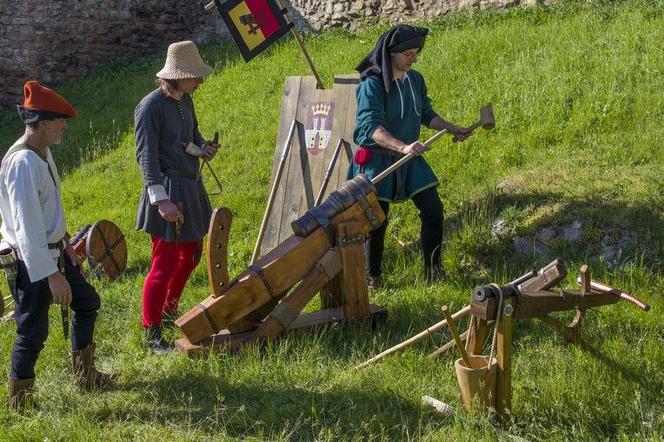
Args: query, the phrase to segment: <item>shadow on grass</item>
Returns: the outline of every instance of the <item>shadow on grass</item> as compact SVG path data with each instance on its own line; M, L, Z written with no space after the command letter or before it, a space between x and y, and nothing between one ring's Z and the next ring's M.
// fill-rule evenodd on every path
M190 428L195 428L208 434L223 434L241 438L255 436L275 438L275 434L287 434L290 438L306 440L316 439L321 431L331 428L343 435L362 433L382 433L385 437L399 439L406 433L414 434L417 430L421 412L418 405L408 398L398 396L388 391L377 391L346 388L335 388L329 391L314 391L293 385L277 386L264 382L259 378L239 383L231 383L221 377L197 374L186 374L123 384L123 388L140 396L123 410L103 411L98 412L97 420L111 419L119 421L129 421L136 420L156 422L163 426L186 421ZM147 408L142 412L139 403L150 403L156 402L162 405L156 413Z
M486 269L495 270L508 264L509 276L518 276L532 267L538 268L545 265L554 258L559 257L566 261L592 261L604 259L602 242L605 237L609 238L609 246L616 244L626 231L634 235L622 249L621 261L639 261L654 271L661 271L664 267L664 220L654 208L629 204L623 201L600 199L590 196L586 198L568 198L559 192L546 192L502 193L492 194L472 202L447 218L445 222L445 245L458 260L468 255ZM516 254L512 240L516 236L532 238L539 229L550 227L564 228L576 220L582 221L581 237L579 242L568 242L559 236L541 248L545 252L526 255ZM537 219L525 229L519 225L525 220L515 221L514 231L499 240L492 236L491 227L498 218L504 219L506 211L527 218L526 213L537 213ZM406 253L414 256L420 251L417 242L405 246Z
M78 118L68 120L69 127L61 145L53 147L53 154L61 174L74 169L82 164L93 160L119 147L125 135L133 132L134 120L134 110L139 101L154 88L155 73L162 68L166 53L162 53L125 63L113 63L96 69L82 79L68 80L55 87L56 91L68 99L77 110ZM240 57L239 53L231 41L217 44L200 45L201 52L206 62L215 68L216 73ZM4 140L5 145L0 146L0 155L4 155L11 143L23 134L24 127L14 108L0 112L0 139Z

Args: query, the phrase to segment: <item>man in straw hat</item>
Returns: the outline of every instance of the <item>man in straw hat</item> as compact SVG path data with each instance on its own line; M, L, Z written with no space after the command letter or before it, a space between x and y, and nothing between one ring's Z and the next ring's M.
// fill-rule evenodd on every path
M194 43L189 40L169 45L165 66L157 74L157 88L142 99L135 111L135 138L137 159L143 176L144 188L139 202L137 228L150 234L152 242L152 262L143 287L142 320L148 346L157 355L172 351L172 344L162 337L162 322L171 323L177 316L178 304L188 278L200 260L202 251L202 239L207 231L211 214L211 205L199 175L199 157L209 161L216 153L218 146L215 142L206 142L200 133L191 95L213 70L204 63Z
M24 408L35 381L35 364L48 336L48 312L51 302L70 307L74 312L71 337L73 364L76 384L81 387L92 388L103 386L113 381L113 376L97 371L94 365L95 346L93 336L100 299L95 289L86 281L81 272L81 261L68 243L60 190L60 180L49 146L59 144L67 126L66 119L76 117L76 110L61 96L33 80L24 84L24 104L18 106L19 114L26 126L24 134L10 148L2 160L0 171L0 213L3 220L0 233L17 255L17 267L16 290L14 294L17 337L13 349L9 382L9 406L19 411Z

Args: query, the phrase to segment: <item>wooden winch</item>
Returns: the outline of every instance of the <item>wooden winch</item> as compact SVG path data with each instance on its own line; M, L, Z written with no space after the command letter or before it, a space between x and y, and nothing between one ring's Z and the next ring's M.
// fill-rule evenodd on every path
M345 183L324 202L293 223L296 232L249 267L233 280L229 280L227 268L227 248L232 215L227 208L219 208L214 211L209 227L207 252L208 262L208 273L211 295L175 321L185 337L176 341L177 348L190 355L212 348L234 348L257 341L273 339L285 331L313 327L340 321L363 320L384 316L387 311L369 303L364 257L363 244L366 234L384 221L385 216L378 202L375 188L367 178L361 175ZM306 314L300 313L319 291L322 297L322 310Z
M495 384L495 396L493 402L498 415L504 418L509 415L511 409L512 395L511 379L512 335L513 321L534 318L539 319L554 330L562 335L566 341L587 349L589 345L581 338L581 328L584 316L587 309L616 303L622 299L631 303L646 311L650 309L649 305L629 294L590 279L590 270L587 265L582 266L580 276L577 281L581 286L581 290L560 289L556 292L549 290L566 277L566 270L560 261L556 260L535 274L534 272L519 279L517 284L510 284L501 287L495 284L477 287L472 294L470 308L471 319L469 332L468 355L481 355L489 324L495 324L496 341L495 339L497 365ZM576 315L571 324L565 325L551 313L576 309Z

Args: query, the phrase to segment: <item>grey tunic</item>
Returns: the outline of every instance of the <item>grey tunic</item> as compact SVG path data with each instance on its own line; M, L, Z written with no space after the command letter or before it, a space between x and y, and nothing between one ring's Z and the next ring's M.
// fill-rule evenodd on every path
M142 98L135 110L135 131L136 157L142 173L144 184L138 207L137 228L167 241L176 241L175 223L168 222L162 218L156 205L150 204L147 188L152 185L162 184L174 204L183 203L184 222L181 228L179 240L183 242L200 240L207 232L212 211L210 203L201 180L195 178L199 168L199 159L186 153L182 142L187 143L192 141L199 146L205 141L199 131L191 96L185 93L179 101L165 95L159 88Z

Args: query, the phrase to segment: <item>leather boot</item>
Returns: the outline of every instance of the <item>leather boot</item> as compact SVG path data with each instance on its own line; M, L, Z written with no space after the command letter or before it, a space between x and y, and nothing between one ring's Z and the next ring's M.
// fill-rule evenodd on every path
M162 318L161 323L162 327L175 330L176 326L175 322L181 315L177 309L172 311L164 311L162 314Z
M380 289L382 286L382 280L381 276L367 276L367 282L368 290L370 291L374 291Z
M424 277L426 282L430 284L442 282L445 280L446 276L445 272L441 265L435 265L431 266L424 266Z
M164 355L172 353L174 350L174 345L170 342L163 338L161 326L149 326L144 329L144 332L147 345L151 352L156 355Z
M23 412L28 407L34 405L32 398L34 382L35 382L35 378L16 380L9 378L9 400L8 402L9 408L19 413Z
M75 384L79 387L90 390L100 388L110 387L117 377L116 375L98 371L95 367L94 356L96 345L93 343L84 349L72 351L72 363L75 380Z

